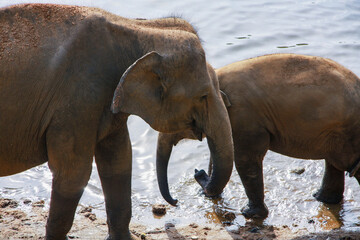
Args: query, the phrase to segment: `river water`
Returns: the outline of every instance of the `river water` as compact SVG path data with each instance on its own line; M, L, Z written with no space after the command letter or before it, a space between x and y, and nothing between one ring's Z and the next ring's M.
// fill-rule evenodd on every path
M201 37L208 61L215 67L220 67L233 62L270 53L294 53L320 56L333 59L360 76L360 2L356 0L350 1L310 0L298 1L274 0L238 1L234 0L212 1L204 0L200 1L186 0L181 1L147 0L128 1L106 0L102 1L48 0L43 2L74 4L99 7L125 17L154 18L168 16L181 16L196 26ZM160 195L157 185L155 169L155 154L157 133L139 118L131 116L128 122L133 148L132 198L133 206L133 222L147 224L150 228L163 226L167 222L183 225L195 222L202 224L209 223L218 224L221 220L218 216L224 209L236 213L235 225L244 225L246 221L239 211L246 204L247 199L239 177L235 170L223 194L223 199L215 202L204 197L193 177L194 168L207 169L209 154L206 141L200 142L187 140L175 147L169 167L169 182L173 196L179 199L178 207L168 207L168 213L162 218L154 217L151 211L152 204L165 202ZM343 203L336 205L327 205L317 202L311 195L320 186L324 165L323 161L307 161L291 158L268 151L264 161L265 200L270 212L264 224L279 226L286 225L294 229L305 229L309 231L321 231L339 228L350 230L360 230L360 188L355 179L347 177ZM7 177L0 178L0 196L18 199L45 200L48 206L51 188L51 175L46 164L22 173ZM97 215L105 217L103 196L95 164L93 172L80 204L93 206ZM15 3L26 2L17 0L0 0L0 7ZM290 171L297 168L305 168L305 173L297 175Z

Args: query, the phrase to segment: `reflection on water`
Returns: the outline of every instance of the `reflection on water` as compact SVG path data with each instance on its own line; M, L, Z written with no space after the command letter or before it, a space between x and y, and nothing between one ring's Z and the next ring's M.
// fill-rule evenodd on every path
M244 59L270 53L293 53L315 55L331 58L350 69L356 74L360 76L360 2L355 0L344 3L324 0L298 1L266 0L252 1L196 1L186 0L182 1L140 0L130 4L124 1L106 0L102 1L46 0L51 2L97 6L126 17L142 17L147 18L160 17L178 13L198 27L207 55L207 59L213 66L218 67ZM187 224L195 222L199 224L214 223L229 221L224 215L229 212L234 213L236 217L232 223L245 226L246 222L239 210L248 202L243 187L235 170L220 200L212 200L204 197L193 177L194 169L207 169L209 154L206 142L185 141L175 148L169 166L169 181L171 194L180 201L177 207L168 206L167 214L160 218L154 218L151 209L152 204L165 202L161 197L157 186L155 168L155 153L157 133L139 118L131 116L128 122L133 146L133 174L132 183L133 221L147 224L151 227L162 227L167 221L179 224ZM312 196L320 185L323 171L323 161L307 161L290 158L269 151L264 162L265 201L270 211L269 216L263 224L300 228L312 231L328 230L341 227L350 230L359 230L360 222L360 188L355 179L346 177L345 201L338 205L325 205L316 201ZM48 205L51 187L51 174L46 164L20 174L0 178L0 196L20 199L29 198L34 200L45 199ZM80 204L94 206L96 215L105 216L104 201L95 164L92 175ZM0 6L16 3L33 1L0 1ZM305 172L299 175L291 171L298 168L304 168Z
M340 214L342 209L342 204L330 205L324 204L322 205L321 205L318 211L318 215L316 216L315 217L321 225L322 229L327 230L336 229L341 227L342 225L342 218Z

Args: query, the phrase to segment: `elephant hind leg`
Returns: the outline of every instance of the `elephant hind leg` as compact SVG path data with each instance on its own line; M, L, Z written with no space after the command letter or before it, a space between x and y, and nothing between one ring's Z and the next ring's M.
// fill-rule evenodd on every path
M319 201L325 203L332 204L336 204L342 201L343 197L344 187L344 171L339 170L332 165L330 163L328 160L325 160L325 169L323 178L321 186L319 190L315 193L312 195Z

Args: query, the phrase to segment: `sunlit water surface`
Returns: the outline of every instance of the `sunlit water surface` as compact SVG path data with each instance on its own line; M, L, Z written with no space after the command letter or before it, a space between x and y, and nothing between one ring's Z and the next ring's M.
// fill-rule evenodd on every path
M197 27L207 54L207 60L215 67L220 67L233 62L270 53L294 53L314 55L330 58L345 66L360 76L360 2L355 0L342 3L335 1L285 1L279 0L261 1L193 1L189 0L177 1L117 1L113 0L101 1L56 1L46 0L49 2L84 5L101 8L126 17L156 18L175 14L184 17ZM147 224L150 228L161 227L167 222L183 225L195 222L202 224L220 223L219 216L224 209L236 213L235 225L244 225L246 221L239 211L246 204L247 199L238 175L235 170L223 194L223 199L215 202L204 197L193 177L194 168L207 169L209 154L206 142L186 141L176 147L173 153L169 167L169 181L173 196L179 199L179 207L168 207L168 213L162 218L153 217L151 206L156 203L165 203L160 194L157 186L155 168L155 154L157 133L139 118L131 116L128 122L133 148L132 201L133 205L133 222ZM345 199L342 204L331 206L317 202L312 195L320 185L323 172L324 161L307 161L290 158L269 151L264 160L265 197L270 213L264 224L280 226L285 225L295 229L305 229L309 231L320 231L341 228L348 230L359 230L360 222L360 188L355 179L346 177ZM0 196L18 199L45 200L48 205L51 188L51 174L46 164L16 175L0 178ZM105 218L104 201L95 163L93 172L80 204L95 206L97 215ZM1 0L0 6L25 2L16 0ZM301 176L290 172L297 168L304 168L305 172Z

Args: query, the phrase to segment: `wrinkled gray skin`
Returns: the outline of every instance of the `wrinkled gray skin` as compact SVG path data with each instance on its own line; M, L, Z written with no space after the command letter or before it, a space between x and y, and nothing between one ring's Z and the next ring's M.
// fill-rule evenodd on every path
M211 80L204 52L196 33L190 24L183 20L174 18L149 20L136 20L126 19L94 8L54 5L28 4L0 9L0 177L14 174L47 162L53 174L52 190L49 214L46 229L46 239L64 239L72 224L76 207L90 176L93 157L95 158L105 197L109 233L108 239L133 239L128 227L131 216L131 146L126 122L130 113L141 117L157 130L168 133L187 130L210 136L209 148L215 154L213 176L209 179L201 175L195 177L203 183L204 191L211 195L220 194L231 174L233 162L233 147L230 122L218 88ZM216 123L211 119L220 119Z
M264 202L264 191L262 163L265 154L269 149L278 153L297 158L308 159L326 159L325 173L321 187L314 195L317 200L327 203L338 203L343 199L344 183L344 170L352 173L360 183L360 170L355 171L360 159L360 80L352 72L340 65L328 59L317 57L289 54L274 54L255 58L234 63L216 70L221 89L225 94L224 101L228 107L228 112L232 127L235 155L235 164L249 200L248 205L241 211L246 218L265 218L268 214L268 210ZM176 204L176 200L172 198L169 192L166 172L172 148L179 141L184 138L196 139L192 132L186 131L174 134L159 134L157 154L157 170L159 186L163 196L171 204Z

